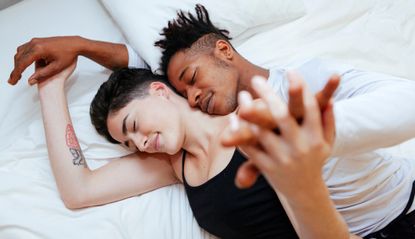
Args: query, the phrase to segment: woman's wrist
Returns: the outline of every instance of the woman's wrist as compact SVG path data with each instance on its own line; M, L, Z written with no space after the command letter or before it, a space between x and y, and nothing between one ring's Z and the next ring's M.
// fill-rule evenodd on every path
M308 182L308 185L304 185L304 187L299 187L293 188L288 192L281 192L289 199L289 203L293 206L308 207L315 207L316 202L323 202L331 201L329 192L327 187L322 177L319 177L314 180Z
M38 84L37 84L39 96L42 98L48 97L54 97L64 92L64 80L54 79L52 80L46 80L49 82L42 82Z

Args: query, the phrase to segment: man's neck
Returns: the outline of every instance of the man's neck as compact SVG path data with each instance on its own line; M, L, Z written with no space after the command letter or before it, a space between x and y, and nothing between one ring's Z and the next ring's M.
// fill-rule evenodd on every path
M260 76L268 80L269 74L269 70L266 69L256 65L241 57L239 61L240 61L237 65L238 70L240 74L238 85L238 92L242 91L243 90L248 91L254 98L258 97L256 93L254 91L251 85L251 81L254 76Z

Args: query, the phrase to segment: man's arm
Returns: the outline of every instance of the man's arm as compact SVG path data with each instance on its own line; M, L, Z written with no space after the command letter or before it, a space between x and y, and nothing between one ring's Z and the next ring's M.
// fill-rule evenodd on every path
M172 168L168 160L159 160L167 156L159 155L155 155L137 154L113 161L105 166L92 172L87 166L73 128L67 105L64 89L64 81L71 73L73 69L65 69L63 72L45 81L38 84L39 93L45 130L46 139L51 167L57 183L58 189L65 204L69 208L79 208L103 204L119 200L175 183L177 180L174 175Z
M337 102L334 106L334 110L336 118L336 139L332 157L361 153L395 145L415 137L415 96L415 82L381 74L367 73L367 77L379 81L363 88L359 91L354 93L352 97ZM356 81L360 80L364 82L363 73Z
M37 62L47 66L45 67L36 69L34 74L29 77L29 83L33 85L41 80L46 79L56 74L72 64L78 56L83 56L88 58L107 68L112 69L129 66L129 53L134 54L127 50L126 45L122 44L90 40L79 36L64 36L62 37L38 38L34 38L30 41L18 47L17 52L14 58L14 68L12 71L8 82L13 85L17 83L20 79L22 74L32 63ZM145 63L137 56L135 60L139 62L134 65L145 67Z

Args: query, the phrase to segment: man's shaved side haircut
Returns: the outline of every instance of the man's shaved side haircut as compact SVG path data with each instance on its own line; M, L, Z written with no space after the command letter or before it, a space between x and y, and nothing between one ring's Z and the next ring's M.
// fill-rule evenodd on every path
M185 13L182 11L178 11L177 18L168 22L168 26L163 29L161 35L165 37L154 44L162 49L161 68L165 75L167 73L168 65L172 56L179 51L190 49L196 53L202 51L211 50L215 47L217 40L225 40L230 44L229 32L226 30L217 28L211 22L207 11L204 6L197 4L195 8L196 16L189 12Z

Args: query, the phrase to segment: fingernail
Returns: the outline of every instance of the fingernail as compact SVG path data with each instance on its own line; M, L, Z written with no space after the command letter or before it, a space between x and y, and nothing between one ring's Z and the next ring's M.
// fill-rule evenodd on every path
M243 185L240 183L238 179L235 179L235 186L240 189L243 189Z
M296 76L298 76L296 72L292 70L288 70L287 73L287 77L290 78L294 78L295 80Z
M252 79L252 86L255 88L259 88L263 87L266 83L266 79L264 77L258 76L254 76Z
M30 79L29 82L30 85L32 85L36 83L37 82L36 79Z
M295 73L291 72L287 72L287 76L289 81L290 86L293 88L295 88L299 86L299 82L297 77L295 77Z
M242 104L246 106L252 106L252 98L250 94L246 91L241 91L239 94L239 102L242 106Z
M254 135L259 135L259 132L260 130L258 126L254 124L250 124L250 126L249 126L251 130Z
M230 127L231 131L237 131L239 127L239 123L238 119L236 115L232 114L231 116L230 114Z

